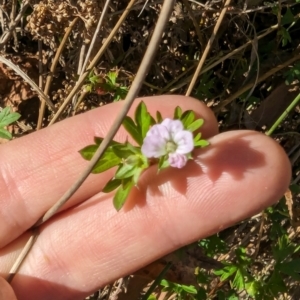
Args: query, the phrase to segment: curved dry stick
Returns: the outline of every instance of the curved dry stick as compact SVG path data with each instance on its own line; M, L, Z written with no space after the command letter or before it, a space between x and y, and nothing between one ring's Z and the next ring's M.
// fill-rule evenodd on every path
M109 4L110 4L110 0L106 0L105 3L105 4L98 22L95 32L94 32L92 40L89 47L84 61L82 65L80 64L80 60L79 63L79 78L81 77L85 70L87 65L93 49L98 35L105 16L107 12ZM73 110L75 115L76 108L75 110L75 106L77 106L78 100L78 94L76 94L73 98L73 103L74 108Z
M134 4L136 0L131 0L117 23L105 41L93 60L88 67L86 72L83 73L78 80L76 84L70 93L64 101L57 112L54 116L52 120L50 121L49 126L56 122L66 107L71 101L75 95L79 90L80 89L89 73L95 66L101 57L104 53L106 49L109 45L115 35L115 34L122 24L129 13Z
M64 35L64 36L56 53L51 66L49 74L47 77L45 86L44 91L44 95L48 95L53 77L54 72L56 68L59 58L63 50L69 36L74 26L77 22L79 18L77 16L71 23ZM37 130L41 129L42 125L42 122L45 110L45 101L42 99L41 105L40 105L38 121L37 126Z
M109 3L110 5L110 0L106 0L105 3L104 7L103 9L98 23L91 42L87 53L86 56L85 60L81 69L80 76L82 75L85 70L89 59L95 43L102 24L108 8Z
M149 45L145 53L138 71L130 89L123 103L123 107L109 131L86 168L77 180L65 194L54 204L34 226L34 230L38 226L45 222L53 216L70 198L77 190L89 175L96 164L102 156L112 140L122 123L138 93L149 70L158 46L161 40L164 29L173 8L175 0L165 0ZM17 262L13 265L12 269L14 272L10 271L9 279L12 280L15 274L21 265L31 248L32 247L28 247L28 241L25 246L28 250L25 254L22 250L22 259L17 259ZM36 236L34 232L32 236Z
M190 95L199 76L199 74L203 66L208 54L210 50L214 40L222 22L227 10L231 0L226 0L224 7L221 12L218 20L215 26L212 34L208 42L201 58L198 65L196 70L194 74L190 84L186 93L186 97Z
M38 228L34 228L32 234L26 244L17 258L6 279L9 282L11 282L14 276L18 270L20 266L26 257L30 250L34 244L39 234Z
M270 70L261 76L256 80L255 81L256 84L265 80L272 75L276 73L294 62L298 60L300 60L300 54L298 54L282 64L281 64ZM216 113L217 113L223 108L252 87L254 83L252 82L243 87L235 93L233 94L228 98L223 101L217 106L212 110Z
M51 100L49 98L35 83L31 78L18 67L13 63L7 59L2 56L0 56L0 62L4 63L5 64L10 68L12 69L28 83L38 94L41 98L42 99L46 100L45 101L51 109L51 110L55 111L55 107Z

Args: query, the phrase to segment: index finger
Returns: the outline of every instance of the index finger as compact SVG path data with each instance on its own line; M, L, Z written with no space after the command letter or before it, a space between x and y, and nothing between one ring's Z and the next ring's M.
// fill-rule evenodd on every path
M72 184L88 164L78 155L78 150L93 142L93 136L105 136L122 106L122 102L110 104L102 107L63 121L50 127L0 146L1 167L0 184L0 248L7 244L29 228L51 207ZM202 131L204 137L210 137L218 132L217 122L212 112L203 104L199 101L188 97L170 95L166 96L152 97L142 99L146 104L150 113L154 116L158 109L164 117L172 117L174 109L178 105L184 110L192 110L205 121ZM68 208L89 198L100 191L112 175L112 170L102 174L90 176L70 200L64 208ZM128 134L121 128L114 139L124 142ZM137 104L136 102L129 113L132 115Z

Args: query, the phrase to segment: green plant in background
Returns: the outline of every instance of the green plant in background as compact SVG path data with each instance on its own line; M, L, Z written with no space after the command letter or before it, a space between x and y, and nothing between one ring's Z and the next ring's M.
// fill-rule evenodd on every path
M211 271L206 269L201 269L201 262L195 270L195 274L198 284L196 285L189 285L174 283L164 279L160 281L163 291L167 292L165 299L175 299L179 300L183 299L198 300L207 299L234 300L243 299L268 300L281 299L285 293L290 292L288 284L289 280L300 281L300 246L290 240L286 227L289 225L288 214L288 210L283 198L278 204L265 210L264 218L265 217L267 229L266 236L269 237L268 248L263 250L264 254L268 253L268 257L260 257L259 254L254 257L247 253L247 248L241 246L236 248L230 256L230 259L222 261L223 267ZM225 253L229 252L230 248L226 242L217 234L198 242L198 245L206 256L216 259ZM148 300L156 300L154 293ZM298 185L294 189L300 190Z
M200 240L198 244L203 250L206 256L210 257L214 257L215 255L225 253L228 251L228 247L226 243L217 235L219 234L216 234L214 235L204 239Z
M216 80L212 70L201 75L201 80L195 91L195 92L194 96L199 99L212 98L213 96L212 90L213 91L214 91L215 85L215 78Z
M10 107L5 107L0 113L0 138L8 139L8 140L12 139L12 135L5 127L11 124L19 119L21 115L20 114L15 112L11 112Z
M284 74L285 81L286 85L290 85L293 81L298 80L300 80L300 63L298 62L297 62L286 72Z
M111 94L113 98L113 101L117 101L125 99L126 96L128 92L128 87L122 85L117 82L118 76L118 71L112 71L108 72L105 76L97 75L92 71L91 71L87 79L88 84L86 86L87 91L89 92L93 92L93 91L100 95Z
M288 7L283 15L282 16L280 11L279 13L279 7L276 5L272 7L272 13L278 17L280 13L280 19L279 21L281 25L277 32L278 35L281 39L281 43L283 47L287 45L288 43L292 42L292 39L290 35L289 31L291 28L295 23L295 19L294 14L293 14L291 9ZM284 26L286 25L291 25L286 28Z
M198 292L196 288L194 286L190 285L190 286L174 283L171 282L164 279L160 283L162 287L163 285L163 291L170 292L176 294L177 298L176 299L181 300L198 299L194 297L196 296Z

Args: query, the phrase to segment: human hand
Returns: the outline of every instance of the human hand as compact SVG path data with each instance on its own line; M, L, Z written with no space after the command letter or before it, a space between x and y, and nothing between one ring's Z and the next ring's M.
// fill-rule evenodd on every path
M169 168L157 174L156 166L149 169L141 177L138 189L133 190L124 207L117 213L112 204L112 194L100 193L102 188L113 175L112 171L90 176L59 214L41 226L39 237L13 280L11 285L18 299L82 299L104 285L125 275L130 274L162 256L182 246L222 230L276 202L282 196L289 184L291 173L288 158L276 142L260 133L240 130L217 134L217 122L212 113L204 104L190 98L171 95L143 99L152 115L159 109L164 117L172 117L175 106L179 106L184 110L191 109L206 121L201 129L204 138L209 138L211 145L206 148L195 151L194 159L182 169ZM0 147L1 166L0 187L0 268L1 274L4 278L30 235L27 230L42 216L75 181L87 164L77 152L91 142L94 136L105 136L123 103L118 102L88 112L11 142ZM2 280L0 284L0 299L14 299L8 285ZM121 141L126 139L126 131L121 129L115 139Z

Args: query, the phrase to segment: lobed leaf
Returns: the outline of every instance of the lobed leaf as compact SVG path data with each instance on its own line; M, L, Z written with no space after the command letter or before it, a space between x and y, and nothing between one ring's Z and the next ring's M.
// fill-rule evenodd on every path
M79 151L79 152L83 158L87 160L91 160L94 154L97 150L99 147L99 145L89 145L84 148L80 150Z
M92 173L95 174L103 172L107 170L120 164L121 160L118 156L116 156L112 150L106 150L106 151L102 157L93 168Z
M137 185L139 178L142 172L145 168L136 168L135 173L133 175L132 179L135 185Z
M118 168L118 169L115 175L115 178L118 179L123 179L128 178L133 176L136 170L136 166L127 164L126 163L122 165Z
M233 282L233 286L239 291L245 288L245 283L243 273L240 269L238 269L235 275Z
M203 134L199 133L194 137L193 141L194 139L194 143L198 141L198 139L199 141L202 135Z
M197 119L188 126L187 125L187 130L191 131L192 132L193 132L198 129L204 124L204 120L202 119Z
M136 142L140 145L142 145L143 141L143 138L138 128L134 122L130 117L126 116L123 121L123 125L124 127Z
M102 192L107 193L108 193L114 190L121 185L122 181L119 179L111 179L105 186L102 190Z
M13 112L10 111L10 107L5 107L0 113L0 128L7 126L16 121L20 118L21 115L19 113Z
M134 183L132 180L128 182L126 182L123 187L123 183L121 186L120 185L113 199L113 203L116 210L118 211L122 208L126 201L132 187L133 187Z
M136 109L135 114L135 121L137 125L143 141L149 129L152 122L152 118L147 110L147 108L144 102L140 102L140 103Z
M157 110L156 115L157 123L161 123L163 120L161 113L158 111Z
M12 134L10 132L3 128L0 128L0 138L8 139L8 140L12 139Z
M183 124L185 129L187 129L189 125L191 125L193 122L195 118L195 115L193 111L189 110L187 111L186 111L182 114L181 118L180 118Z
M128 144L119 144L111 147L113 152L119 157L122 158L126 159L128 157L134 154L134 153L130 147L128 147Z
M300 281L300 259L295 259L293 260L288 262L284 262L277 265L278 269L279 270L283 273L289 276L295 280L298 281Z
M95 144L99 146L102 142L104 139L105 138L98 137L94 137L94 140ZM116 145L120 145L121 143L115 141L111 141L110 144L110 146Z
M178 106L177 106L174 111L174 119L181 119L182 113L182 109Z
M194 142L194 146L197 147L205 147L209 145L209 142L205 140L200 140L196 142Z

